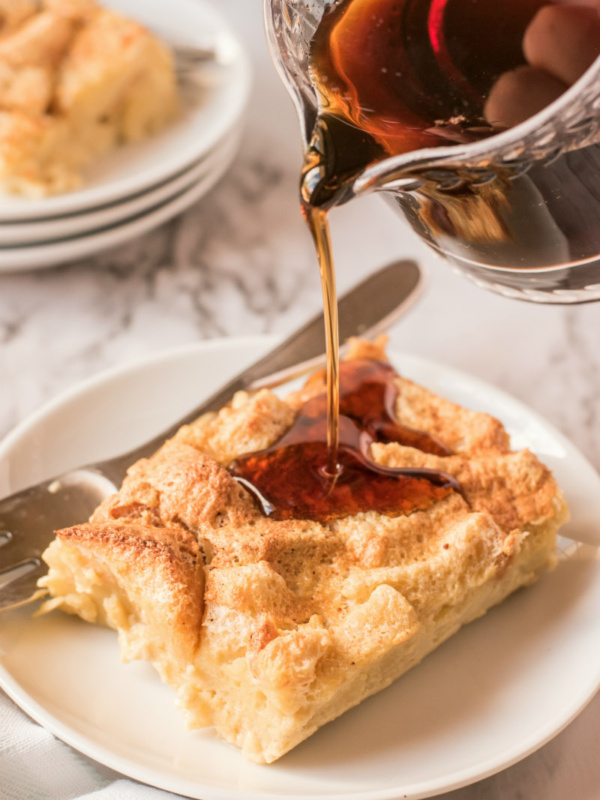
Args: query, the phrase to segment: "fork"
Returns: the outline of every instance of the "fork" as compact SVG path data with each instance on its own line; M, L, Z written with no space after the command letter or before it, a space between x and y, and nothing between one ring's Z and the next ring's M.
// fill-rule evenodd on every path
M129 467L140 459L150 456L183 425L191 423L205 413L219 410L238 390L255 391L261 388L272 388L324 365L324 321L321 313L240 374L166 431L132 451L104 461L77 468L6 497L0 503L0 612L42 597L46 592L36 589L38 579L47 571L40 556L52 539L55 531L85 521L104 498L117 491ZM414 304L423 287L422 271L414 261L393 262L373 274L339 300L340 340L345 341L356 334L369 339L387 329Z

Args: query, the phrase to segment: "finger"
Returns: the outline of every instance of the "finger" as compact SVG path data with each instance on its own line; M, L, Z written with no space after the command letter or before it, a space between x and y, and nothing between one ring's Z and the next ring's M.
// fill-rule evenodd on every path
M533 66L546 71L568 85L572 85L591 65L600 54L600 15L597 8L579 6L549 5L541 8L530 24L524 37L523 48L528 62Z
M585 6L600 9L600 0L553 0L554 4L559 4L575 6Z
M486 120L493 126L503 128L513 127L529 118L555 100L568 88L566 84L552 76L546 71L529 66L525 66L503 74L493 86L485 106L484 112Z

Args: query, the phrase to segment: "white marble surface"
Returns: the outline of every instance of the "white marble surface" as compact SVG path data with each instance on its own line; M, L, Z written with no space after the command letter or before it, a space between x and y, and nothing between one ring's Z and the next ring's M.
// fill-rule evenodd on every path
M128 245L81 262L26 274L0 275L0 436L5 434L35 408L86 377L168 347L213 337L289 331L320 308L320 289L312 245L297 209L296 189L301 147L294 112L269 60L263 36L260 0L218 0L218 5L246 43L255 64L255 86L242 148L234 165L216 189L180 218ZM350 286L376 266L401 255L417 256L429 268L430 288L416 309L391 332L392 346L456 366L505 389L534 408L565 433L600 469L600 306L540 307L509 300L476 289L427 252L379 198L367 198L344 207L332 218L340 291ZM582 800L600 798L600 699L596 699L572 725L538 753L491 779L445 796L454 800L558 800L568 796Z

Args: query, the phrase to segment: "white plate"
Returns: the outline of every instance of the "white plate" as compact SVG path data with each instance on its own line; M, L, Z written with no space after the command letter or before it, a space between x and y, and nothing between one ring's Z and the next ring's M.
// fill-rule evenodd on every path
M472 623L395 684L328 725L277 763L265 768L245 762L237 750L217 740L211 731L186 732L170 691L147 664L120 664L115 634L60 613L33 620L26 609L5 617L0 628L0 684L27 713L76 749L126 775L161 788L202 800L282 799L379 800L426 797L473 782L518 761L550 739L574 718L594 695L600 682L600 565L594 548L576 547L536 586L517 593L481 620ZM129 369L112 372L70 392L25 423L0 446L0 495L75 465L136 445L192 408L221 383L266 350L274 340L264 337L202 344L168 353ZM591 492L596 515L600 519L600 478L569 442L527 408L501 392L469 376L413 356L399 355L392 357L402 373L459 402L494 413L506 422L519 447L529 444L555 472L572 505L572 531L578 527L579 491Z
M158 135L142 143L119 148L97 162L86 174L86 185L80 190L67 194L38 200L0 195L0 220L5 222L62 215L109 204L157 185L181 172L209 152L228 133L240 125L247 103L251 79L249 61L239 42L212 3L205 0L126 0L111 0L112 7L144 23L170 41L203 46L214 45L219 57L219 65L207 65L203 72L205 89L202 99L185 110L181 118Z
M43 220L31 220L15 223L0 223L0 249L21 246L37 246L60 239L96 232L107 227L127 221L168 201L201 180L206 174L210 174L215 160L222 158L222 153L230 147L236 149L239 142L240 131L236 130L230 134L206 156L176 177L142 193L107 206L88 210L80 213Z
M182 212L208 192L225 172L233 159L237 150L238 142L237 138L227 142L223 150L212 158L206 170L199 180L167 200L128 219L123 220L106 228L48 243L43 242L29 247L0 248L0 273L33 269L76 260L95 254L103 250L120 245L164 223Z

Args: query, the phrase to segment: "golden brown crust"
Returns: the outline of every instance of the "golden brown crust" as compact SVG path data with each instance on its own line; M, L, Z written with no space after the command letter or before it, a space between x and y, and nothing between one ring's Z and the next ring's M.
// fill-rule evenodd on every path
M145 659L154 663L164 679L174 684L180 681L197 650L204 606L204 573L198 544L192 535L183 529L174 527L157 528L139 525L118 523L107 525L80 525L59 531L44 556L50 568L46 582L55 598L48 603L48 609L59 607L88 621L108 625L118 630L123 660Z
M288 402L282 400L270 391L263 390L253 395L242 392L237 393L230 404L224 408L217 414L206 415L192 425L182 427L175 436L176 440L183 442L211 457L225 467L239 455L265 449L278 439L291 425L295 416L295 412Z
M457 478L463 490L466 502L472 511L484 511L490 514L496 523L506 532L516 528L552 517L555 511L556 483L550 471L528 450L512 453L488 448L481 454L471 455L459 455L441 458L393 443L388 445L376 444L372 446L372 456L377 462L390 467L408 466L441 470Z
M199 535L205 528L219 528L226 524L239 526L260 516L256 506L248 495L221 465L189 445L172 439L153 458L141 460L130 469L119 493L105 501L92 516L92 521L99 522L109 519L142 519L153 524L166 525L172 523L180 524Z
M489 415L467 409L438 396L406 379L400 377L397 381L399 391L396 412L399 421L403 424L416 429L425 430L438 437L452 450L458 453L473 454L488 450L498 453L506 452L509 447L509 438L501 422Z
M528 451L511 453L503 426L488 415L468 411L400 378L397 411L403 422L434 433L455 451L445 458L395 444L373 444L371 456L382 465L431 467L456 476L464 488L425 510L394 518L369 512L324 523L301 520L277 521L264 517L249 494L233 480L225 466L239 454L270 446L291 423L300 397L313 395L323 379L318 376L284 402L270 392L236 395L230 406L183 429L153 457L131 468L120 492L100 505L89 524L58 533L57 542L102 561L121 591L145 614L145 634L155 649L163 634L162 615L170 620L171 638L182 638L184 657L169 651L150 658L177 692L191 726L212 725L254 761L273 761L330 719L389 683L460 627L519 587L535 580L553 561L556 530L566 517L566 506L550 472ZM71 569L51 547L49 587L60 603L61 581ZM356 341L350 355L380 355L382 343L367 346ZM165 592L165 611L151 607L161 586ZM196 568L200 556L204 565L205 587Z
M197 648L203 611L204 572L202 559L196 539L183 528L112 523L103 525L85 524L57 531L55 541L44 555L50 566L73 553L77 555L80 577L91 593L109 583L125 589L116 620L109 617L117 610L103 608L101 600L88 608L88 615L95 617L89 621L100 621L122 629L127 636L141 621L154 632L153 641L146 644L140 652L129 653L128 658L151 657L154 648L166 647L173 662L189 663ZM70 592L63 589L63 608L78 612L76 600L72 610ZM77 581L70 589L77 590Z

